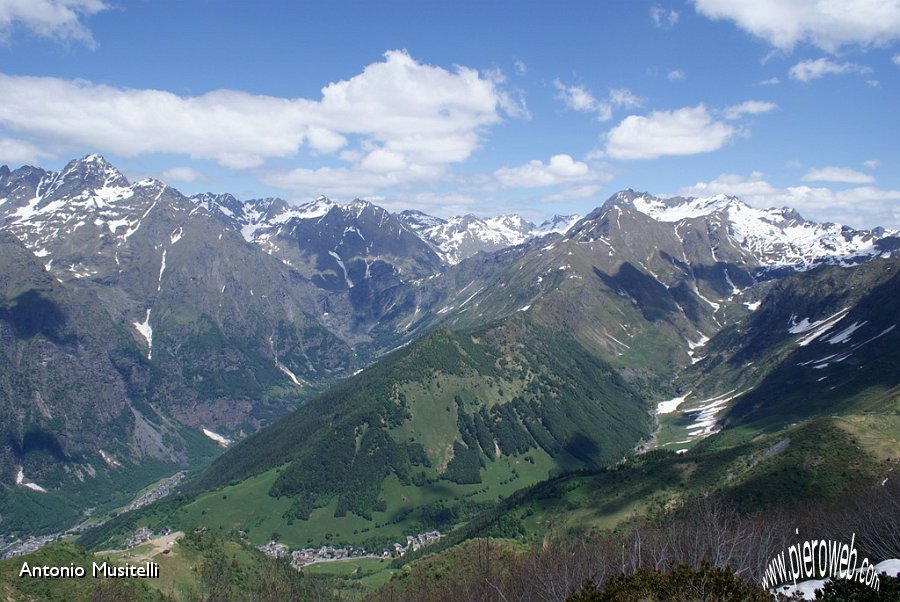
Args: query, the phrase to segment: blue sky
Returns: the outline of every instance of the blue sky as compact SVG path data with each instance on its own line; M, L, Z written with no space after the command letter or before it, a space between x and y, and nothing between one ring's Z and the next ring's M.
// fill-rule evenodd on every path
M278 196L301 203L323 193L340 202L365 197L391 209L416 208L441 216L469 212L484 215L515 211L533 219L556 213L586 213L616 191L627 187L665 195L735 194L757 206L792 206L809 218L863 227L900 225L900 0L746 0L515 2L488 1L340 2L85 0L0 0L0 163L60 168L70 159L99 151L131 178L156 177L186 193L230 191L240 198Z

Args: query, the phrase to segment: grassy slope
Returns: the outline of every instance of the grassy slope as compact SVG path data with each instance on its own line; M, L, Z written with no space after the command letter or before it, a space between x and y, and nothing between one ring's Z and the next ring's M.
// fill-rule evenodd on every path
M520 314L499 324L474 331L456 333L438 332L425 337L320 396L294 414L230 449L189 489L190 503L178 502L144 512L140 520L155 526L171 524L188 529L198 524L249 531L251 539L260 543L276 532L292 546L318 545L325 542L381 545L405 535L437 527L443 530L515 491L561 471L601 466L619 459L649 432L650 420L644 401L609 367L570 338L536 326ZM125 518L98 535L88 536L91 545L121 537L137 523Z
M715 493L746 511L801 504L806 500L835 499L849 490L873 482L887 468L871 452L897 441L889 435L870 434L866 443L843 429L843 420L823 418L795 426L774 434L753 436L749 431L725 431L706 440L686 454L678 455L667 452L651 452L609 470L562 476L537 485L508 499L495 510L475 519L461 534L462 538L489 535L538 541L548 534L571 535L613 528L632 517L675 506L694 495Z
M477 484L463 484L441 481L420 486L402 483L393 475L384 481L382 496L388 506L385 512L373 512L371 521L353 514L335 518L336 500L312 512L309 520L295 519L287 522L283 516L290 508L291 500L269 496L268 492L277 475L276 469L231 486L202 495L185 507L176 520L185 526L204 525L217 529L244 529L253 543L263 543L277 532L280 541L295 547L313 546L323 543L360 545L370 541L380 541L386 544L434 527L425 512L437 507L464 513L483 508L511 494L525 485L546 479L555 464L546 453L535 451L528 454L536 459L533 465L522 457L505 457L488 465L482 476L482 482Z

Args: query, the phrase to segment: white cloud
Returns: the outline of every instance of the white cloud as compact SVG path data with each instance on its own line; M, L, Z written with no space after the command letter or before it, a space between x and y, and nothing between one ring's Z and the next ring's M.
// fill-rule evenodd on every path
M484 194L474 195L463 193L452 193L422 192L412 196L411 200L395 201L389 200L381 206L394 211L414 208L429 214L441 217L449 217L484 211L486 207Z
M679 19L679 13L673 9L668 10L656 5L651 8L650 15L655 27L663 29L670 29L676 25Z
M6 163L13 166L35 163L41 158L50 157L47 153L33 145L23 141L10 138L0 138L0 163Z
M707 17L716 20L726 19L732 21L739 27L749 33L765 40L780 50L791 50L797 43L807 42L833 54L846 45L873 46L884 45L900 38L900 3L890 0L757 0L750 2L743 0L693 0L696 10Z
M895 65L900 66L900 54L897 54L892 57L892 61Z
M204 179L204 175L191 167L181 167L174 167L164 171L161 175L161 179L165 182L192 182Z
M408 163L403 155L383 148L376 148L366 155L359 163L359 168L363 170L375 173L387 173L401 171L408 167Z
M562 101L569 109L580 112L597 113L597 120L604 121L611 119L612 115L612 106L608 103L602 102L595 98L591 92L585 87L578 85L567 85L557 79L553 82L558 91L556 98Z
M511 168L502 168L495 171L494 176L501 186L507 188L526 188L551 186L576 182L594 181L600 179L608 179L608 175L593 171L587 163L574 160L569 154L559 154L551 157L549 162L545 164L539 160L533 160L526 164Z
M871 228L877 225L896 228L900 226L900 213L895 209L900 196L900 190L886 190L869 187L859 187L837 191L824 187L794 186L778 188L766 181L761 172L753 172L749 177L733 174L722 174L711 182L700 182L682 189L677 193L684 196L709 196L717 194L725 194L737 196L751 205L762 208L787 206L796 209L806 218L818 221L830 221L849 225L858 228Z
M230 90L217 90L199 96L185 97L161 90L120 88L84 81L46 77L0 76L0 138L7 134L35 148L53 148L61 152L78 152L84 148L125 156L153 153L179 154L199 159L211 159L227 167L242 169L260 167L270 158L295 158L304 147L314 154L333 155L345 165L267 174L270 180L301 187L302 192L319 192L315 179L321 176L324 190L358 182L367 190L440 176L447 165L464 161L479 147L489 127L502 121L502 115L525 116L524 100L503 87L499 72L489 78L461 65L450 70L417 62L405 50L385 52L384 60L369 65L356 76L324 86L319 100L271 97Z
M875 159L871 159L870 160L866 160L863 164L868 168L873 170L878 168L881 164L879 160Z
M873 182L874 178L870 175L850 168L829 166L824 168L810 169L801 179L805 181L821 181L843 183L851 183L860 184Z
M505 113L512 117L523 119L530 119L531 115L527 107L525 99L525 92L519 88L509 88L503 85L507 83L507 78L500 68L493 68L482 71L483 76L495 84L495 87L498 98L498 104Z
M623 88L609 90L609 95L603 100L597 99L590 90L580 85L568 85L557 79L553 82L558 92L556 98L564 103L568 109L581 112L595 113L598 121L607 121L612 118L613 108L618 107L631 108L639 106L643 103L643 99L633 94L630 90Z
M767 79L760 82L760 85L777 85L781 82L780 81L778 77L774 77Z
M733 120L738 119L744 115L755 115L770 112L778 107L775 103L767 101L749 100L737 105L729 106L724 109L724 115L726 119Z
M667 74L667 78L671 81L683 80L686 77L685 72L679 69L676 69L671 71Z
M305 130L306 140L311 148L317 152L327 154L333 153L347 145L348 141L346 137L335 131L319 126L312 125Z
M264 184L291 191L300 198L309 198L322 194L336 198L370 197L378 191L394 187L435 181L444 176L446 170L442 166L407 164L406 168L393 171L387 170L387 160L383 157L377 157L362 167L323 167L315 169L299 168L283 171L272 171L264 173L261 178Z
M525 62L519 59L514 59L513 63L517 73L520 75L524 75L528 72L528 68Z
M718 194L724 194L737 196L754 205L767 207L773 205L766 199L777 194L777 190L764 180L762 172L752 172L748 178L735 174L722 174L717 178L709 182L699 182L693 185L680 189L678 194L686 196L710 196ZM758 202L763 198L762 205Z
M89 30L82 21L86 17L108 9L108 5L103 0L0 0L0 41L7 41L16 24L23 26L36 35L65 42L74 41L83 43L94 48L96 44Z
M693 106L671 111L654 111L648 116L629 116L607 134L605 151L608 156L618 159L649 159L670 155L689 155L717 150L723 146L736 131L731 125L713 120L704 105Z
M644 100L634 94L629 90L624 88L620 88L616 89L611 89L609 95L609 101L614 107L635 108L640 106L643 104Z
M553 193L543 196L539 200L543 202L563 202L588 198L595 197L603 187L601 184L585 184L581 185L571 186L563 189L558 192Z
M804 60L794 65L789 71L789 76L794 79L804 82L815 80L830 74L863 73L867 73L872 72L870 68L849 62L841 63L837 63L824 58L820 58L813 60Z

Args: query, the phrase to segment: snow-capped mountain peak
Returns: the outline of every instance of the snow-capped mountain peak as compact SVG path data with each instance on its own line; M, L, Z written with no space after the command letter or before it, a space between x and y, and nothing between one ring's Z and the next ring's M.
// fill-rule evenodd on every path
M71 161L59 174L53 190L57 189L67 182L76 181L86 189L123 188L130 186L130 184L123 174L114 167L103 157L97 154L92 154L80 159Z
M662 199L642 194L631 201L632 206L639 211L661 222L677 222L682 220L708 216L718 211L726 210L731 204L743 204L738 198L725 195L717 195L712 197L684 199L680 197L676 197L669 199Z
M582 218L578 215L561 215L557 214L544 221L536 227L535 235L545 235L551 233L557 233L564 234Z
M487 218L480 218L472 214L467 214L446 219L436 218L418 211L405 211L398 215L399 219L432 245L448 263L455 264L482 251L489 252L521 244L532 238L555 232L564 232L580 218L576 216L557 216L537 226L516 214L508 214Z
M717 246L732 246L746 260L766 268L783 268L806 269L822 263L857 263L882 253L883 249L878 243L883 237L898 235L880 228L872 230L858 230L838 224L828 223L821 224L804 219L797 211L787 208L761 208L752 207L736 197L722 194L708 197L674 197L666 199L628 189L615 194L598 210L589 215L588 219L605 216L615 209L630 208L662 224L670 224L680 241L691 228L699 228L707 233L716 232Z
M405 210L397 214L398 219L414 231L418 233L422 230L426 228L438 226L447 223L444 219L432 216L417 210Z

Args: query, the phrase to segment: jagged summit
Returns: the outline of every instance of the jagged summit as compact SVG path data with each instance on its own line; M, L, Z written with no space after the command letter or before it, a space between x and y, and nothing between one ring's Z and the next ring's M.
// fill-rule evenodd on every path
M91 154L79 159L70 161L60 173L59 178L62 182L74 178L87 188L95 189L117 187L129 187L130 183L125 176L102 156L98 154Z
M418 211L408 210L397 215L399 219L433 245L448 263L455 264L482 251L489 252L521 244L532 238L555 232L563 233L580 218L578 216L561 216L557 215L537 226L516 214L508 214L487 218L481 218L471 213L444 219L431 216Z
M543 234L554 232L563 234L571 228L580 218L580 216L574 215L565 215L555 214L550 218L545 220L537 226L537 231Z
M445 224L447 220L430 215L418 210L405 210L397 214L397 217L410 228L417 232L429 227Z
M884 252L884 245L878 242L884 237L896 237L897 233L878 228L871 230L857 230L847 226L831 223L821 224L804 219L797 211L789 208L775 208L761 209L750 206L737 197L721 194L708 197L680 197L662 198L629 189L614 194L599 208L591 212L569 235L583 240L608 238L610 230L626 228L639 234L648 219L671 229L683 246L685 240L708 239L715 259L719 250L732 250L731 258L739 258L741 263L754 264L760 267L806 269L822 263L859 263ZM622 213L630 213L632 217L623 227Z
M705 245L712 247L711 254L763 268L806 268L823 263L856 263L896 248L897 233L882 229L858 230L838 224L811 222L790 208L758 209L730 195L663 198L629 188L618 192L580 221L577 216L555 216L537 226L515 213L486 218L471 214L442 219L413 209L394 214L360 197L341 205L324 196L296 205L278 198L238 199L232 194L201 193L190 200L228 224L246 239L275 254L274 240L308 220L328 220L345 235L355 231L369 241L380 238L373 233L380 228L394 238L414 234L447 264L455 264L482 251L489 252L521 244L533 238L555 232L586 240L603 238L616 229L630 229L632 238L653 236L641 225L648 222L665 225L675 237L696 250ZM17 226L21 236L35 251L46 247L49 237L77 227L82 220L107 229L111 235L124 237L136 228L141 217L168 187L162 182L147 179L133 184L100 154L90 154L70 162L58 173L31 167L0 171L0 218ZM173 188L171 198L183 198ZM366 228L360 228L359 220L366 220Z

